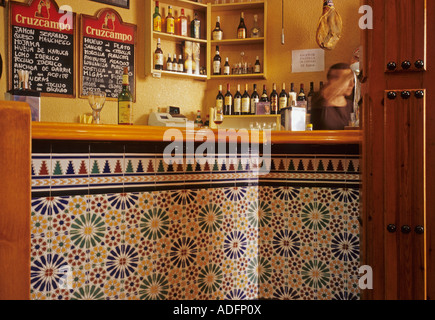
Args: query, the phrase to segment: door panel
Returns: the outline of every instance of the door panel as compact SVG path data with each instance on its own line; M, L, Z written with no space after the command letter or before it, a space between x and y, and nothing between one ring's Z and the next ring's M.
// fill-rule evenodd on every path
M425 234L420 232L425 229L425 167L425 104L425 91L421 89L414 90L391 90L385 91L384 126L384 184L385 221L387 230L385 239L386 253L386 286L389 288L386 299L425 299L425 262L424 258L425 246ZM391 227L395 225L395 230Z
M414 71L422 71L426 70L426 0L401 1L393 0L385 0L385 67L387 72Z

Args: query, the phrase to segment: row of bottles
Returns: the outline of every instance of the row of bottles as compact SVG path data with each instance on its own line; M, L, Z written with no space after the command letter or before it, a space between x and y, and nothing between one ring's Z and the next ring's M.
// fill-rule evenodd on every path
M240 74L257 73L261 73L261 66L258 55L256 59L253 69L247 62L242 61L237 63L233 65L233 68L230 66L228 57L226 57L225 62L222 69L222 59L220 53L219 46L216 47L215 55L213 59L213 75L222 75ZM242 59L244 54L243 52Z
M245 85L244 93L242 95L240 84L237 85L237 90L234 95L231 92L231 88L229 82L227 85L227 91L225 96L222 91L222 85L219 85L219 92L216 98L216 108L224 109L223 110L224 115L257 115L257 104L260 102L265 102L271 109L265 114L279 114L281 109L283 109L293 105L307 108L307 114L310 114L311 110L311 99L314 93L314 83L310 82L310 90L308 94L305 93L304 83L300 85L299 93L295 93L294 83L291 83L290 90L288 93L286 90L285 83L283 83L281 92L279 94L275 83L273 84L272 93L268 94L266 85L263 85L263 91L261 95L257 92L257 84L253 84L253 91L250 95L248 92L248 84ZM322 86L322 81L320 85Z
M182 53L178 55L178 60L176 59L177 55L175 54L168 53L167 58L165 63L164 58L164 54L161 48L161 43L159 37L157 40L157 47L154 53L154 70L165 70L173 72L186 73L192 73L193 68L195 71L199 66L199 62L195 62L190 55L184 61Z
M237 28L237 39L243 39L248 38L248 30L245 23L244 12L241 12L240 20L239 24ZM216 25L213 31L212 32L212 39L215 40L223 40L224 36L223 31L221 27L220 16L216 16ZM255 14L254 17L253 27L250 30L250 37L252 38L256 38L261 37L261 29L258 24L258 15Z
M172 5L168 5L168 13L163 23L163 21L159 11L159 1L156 1L155 11L153 15L153 31L161 32L165 32L169 34L173 34L181 36L189 37L200 39L201 35L201 24L198 15L195 11L194 15L194 19L190 23L190 30L188 30L188 25L189 25L187 17L185 15L183 7L180 14L176 19L173 13Z

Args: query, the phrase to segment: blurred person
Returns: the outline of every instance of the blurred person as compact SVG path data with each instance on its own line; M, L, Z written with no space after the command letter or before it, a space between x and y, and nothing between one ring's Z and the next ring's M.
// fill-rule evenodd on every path
M327 76L327 82L321 90L313 96L312 101L311 120L314 130L343 130L350 125L351 115L353 112L353 102L352 97L355 84L353 71L351 69L349 64L343 63L337 63L330 67Z

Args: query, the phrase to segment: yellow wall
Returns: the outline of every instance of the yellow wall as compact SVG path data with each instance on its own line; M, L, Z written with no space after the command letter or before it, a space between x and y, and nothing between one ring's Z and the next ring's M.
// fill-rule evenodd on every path
M272 83L276 82L279 89L284 81L288 87L290 82L295 82L297 91L301 82L308 88L310 81L314 81L317 90L319 81L325 81L325 72L291 74L291 60L292 50L311 49L318 48L315 42L317 23L322 11L322 0L311 0L307 1L285 0L285 45L281 45L281 0L268 0L267 61L267 80L229 81L233 89L239 82L242 86L247 82L252 89L252 84L256 83L261 87L266 83L270 91ZM145 35L145 27L143 21L150 18L145 16L145 0L130 0L130 10L114 7L120 14L125 22L137 24L138 36L137 53L137 72L136 77L137 89L137 101L135 105L135 124L147 125L148 114L159 107L166 107L170 105L180 106L183 113L193 119L197 109L202 109L204 118L209 107L213 106L219 83L224 85L228 82L215 80L202 81L174 78L155 79L145 73L144 57L145 53L144 39ZM359 46L358 10L359 6L359 0L335 0L336 7L343 19L344 25L344 34L336 48L330 52L325 52L325 61L326 69L331 65L337 62L349 62L355 48ZM74 99L43 97L41 101L42 108L41 113L42 121L55 122L78 122L79 115L91 111L86 99ZM87 0L57 0L58 5L70 5L77 14L82 13L92 15L105 5ZM4 62L6 61L7 35L7 10L0 6L0 16L5 19L0 24L0 49ZM104 123L117 123L117 103L111 101L106 103L101 116ZM7 69L4 64L4 71L0 83L0 99L2 99L7 88L6 75Z

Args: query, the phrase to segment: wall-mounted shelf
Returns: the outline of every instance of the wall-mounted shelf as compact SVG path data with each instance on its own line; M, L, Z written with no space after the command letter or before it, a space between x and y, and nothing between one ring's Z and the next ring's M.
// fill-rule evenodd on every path
M237 10L256 9L263 9L264 7L265 1L247 1L243 2L234 3L216 4L211 4L211 7L213 11L233 11Z
M223 75L210 75L209 79L229 79L234 78L241 79L239 78L246 79L265 79L265 74L263 73L254 73L252 74L241 74Z
M237 45L256 44L260 44L264 43L264 37L258 37L260 38L255 38L235 39L231 39L215 40L211 40L211 45Z
M153 38L155 39L159 38L162 40L169 40L182 42L185 41L197 42L198 43L207 44L207 40L205 39L200 39L189 37L182 36L170 34L162 32L159 32L153 31Z
M185 78L197 80L203 80L203 81L207 80L207 75L188 74L186 73L176 72L164 70L159 70L153 69L152 72L153 76L156 77L160 77L161 75L168 76L183 78Z

